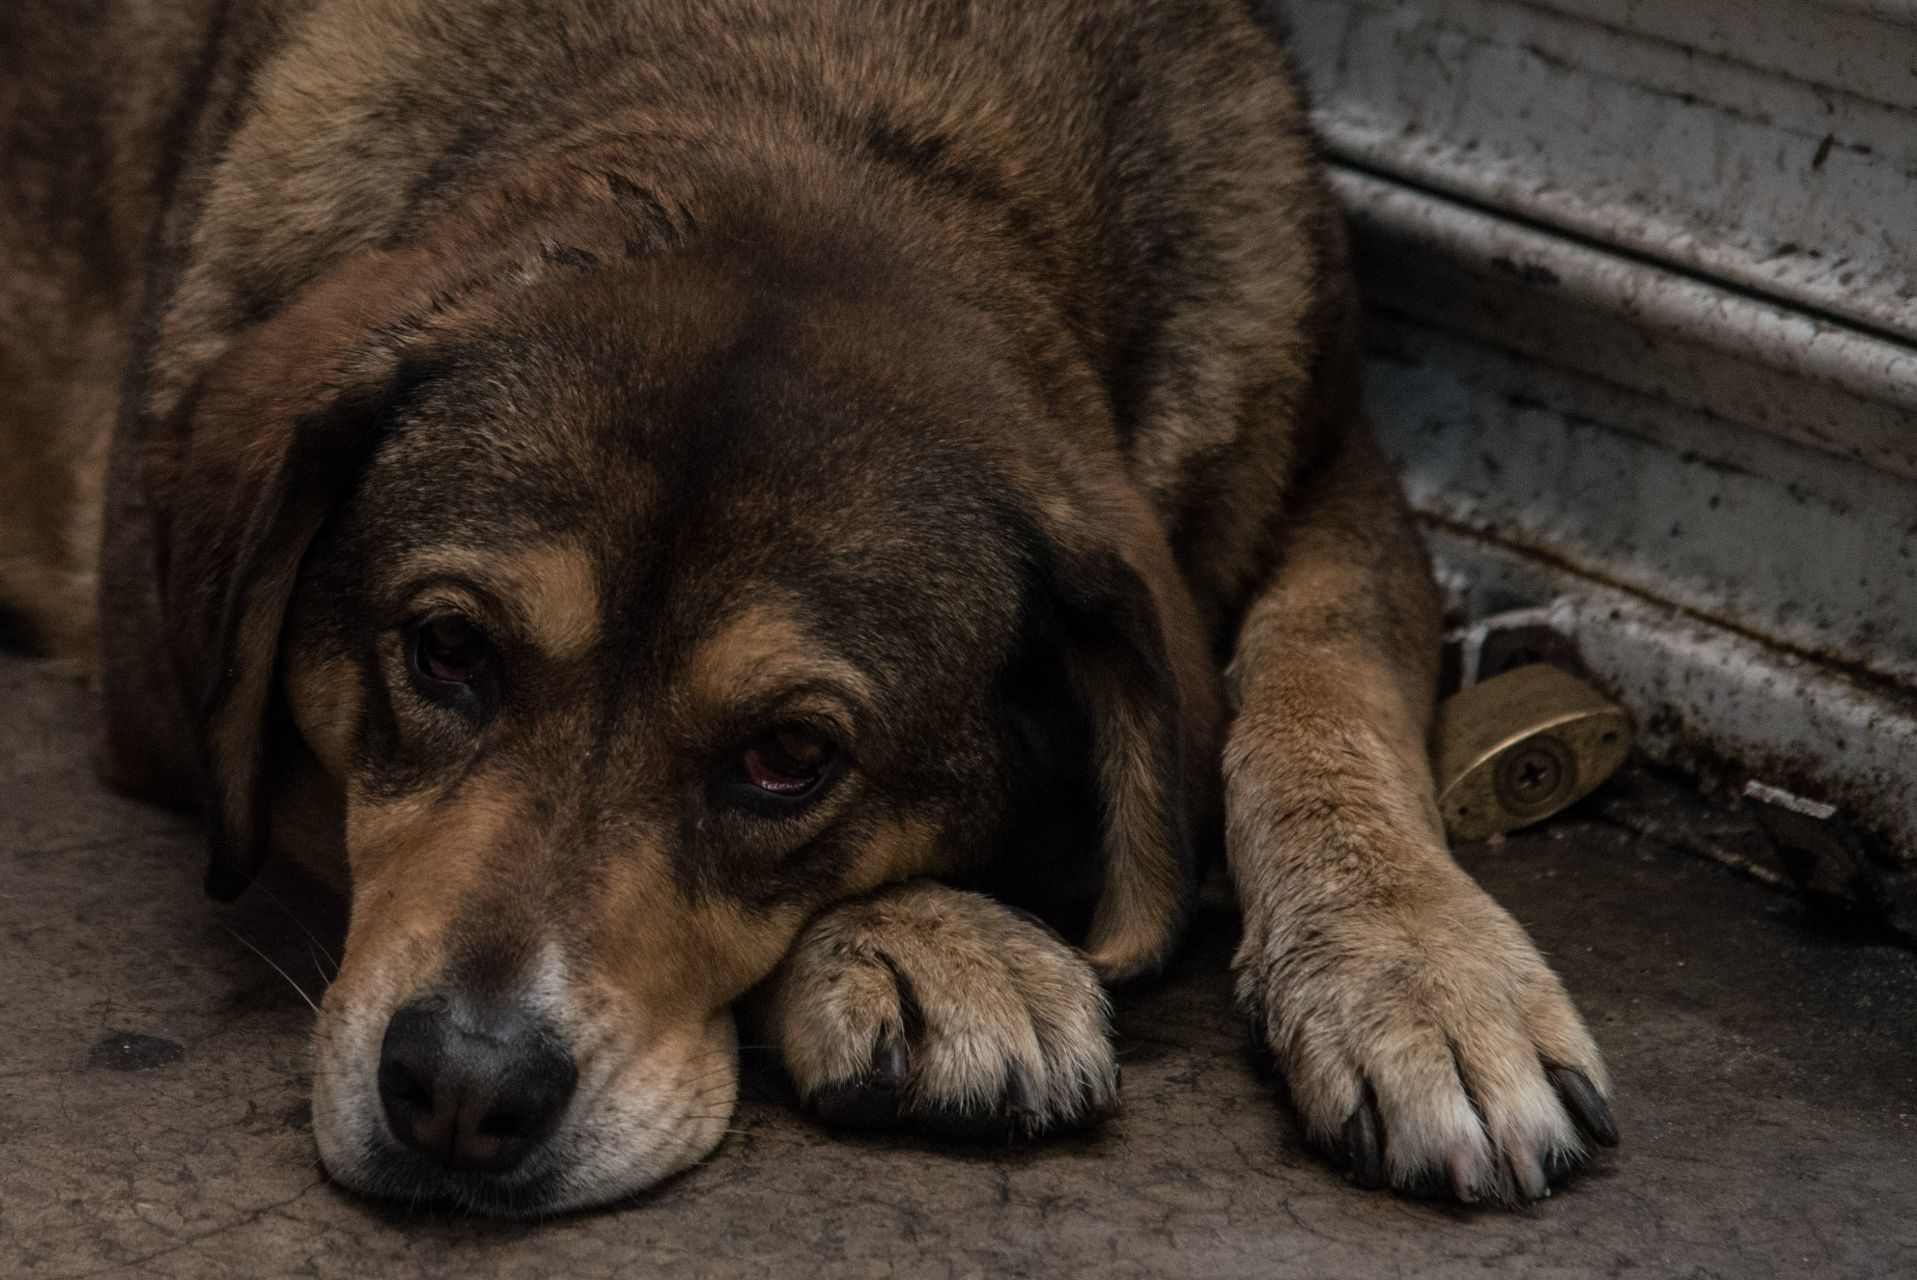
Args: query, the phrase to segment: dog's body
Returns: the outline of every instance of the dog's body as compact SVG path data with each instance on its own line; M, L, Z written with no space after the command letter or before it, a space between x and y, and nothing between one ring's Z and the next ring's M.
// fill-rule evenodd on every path
M0 79L0 593L57 649L90 645L92 565L110 430L98 634L111 772L137 790L207 795L215 891L239 889L269 842L344 845L354 898L346 961L321 1014L314 1126L329 1169L350 1186L534 1212L596 1202L653 1182L712 1148L731 1106L732 1004L744 995L808 1099L833 1118L925 1124L1069 1125L1109 1106L1116 1084L1099 985L1158 965L1181 930L1198 852L1220 824L1245 917L1239 990L1311 1133L1373 1184L1441 1180L1465 1197L1534 1195L1609 1127L1602 1062L1529 940L1446 855L1425 755L1437 643L1435 594L1400 497L1358 414L1355 319L1338 222L1278 51L1239 0L707 0L243 0L233 3L15 1L0 30L14 56ZM961 883L1036 907L1084 935L1077 949Z

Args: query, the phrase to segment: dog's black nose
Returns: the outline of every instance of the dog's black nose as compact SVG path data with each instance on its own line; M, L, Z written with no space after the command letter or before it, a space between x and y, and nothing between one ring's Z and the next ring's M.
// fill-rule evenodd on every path
M578 1074L574 1062L549 1031L521 1011L480 1010L435 995L406 1003L392 1016L384 1037L378 1074L379 1094L392 1133L405 1145L452 1169L501 1172L511 1169L555 1129L574 1091Z

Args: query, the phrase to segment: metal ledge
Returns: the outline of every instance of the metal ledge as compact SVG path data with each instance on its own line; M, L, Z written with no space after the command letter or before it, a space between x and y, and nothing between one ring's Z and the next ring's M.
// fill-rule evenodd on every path
M1731 631L1871 678L1917 686L1917 352L1366 175L1344 172L1336 182L1351 211L1360 277L1371 309L1369 403L1387 447L1404 467L1413 503L1431 517L1534 549L1601 581L1665 602Z
M1344 165L1333 176L1363 249L1359 262L1368 296L1398 310L1631 389L1903 477L1917 480L1917 348L1761 298Z
M1917 222L1909 213L1917 181L1917 77L1917 6L1884 0L1774 6L1759 17L1744 0L1283 0L1270 6L1285 19L1317 105L1315 121L1336 158L1535 223L1589 238L1885 335L1917 341Z

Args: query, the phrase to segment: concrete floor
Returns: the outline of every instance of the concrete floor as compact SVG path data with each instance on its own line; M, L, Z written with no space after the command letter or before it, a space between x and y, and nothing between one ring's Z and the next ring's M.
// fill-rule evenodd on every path
M80 691L24 663L0 659L0 1228L0 1276L339 1276L522 1277L875 1275L1482 1276L1914 1276L1917 1262L1917 954L1823 936L1772 891L1616 825L1617 798L1498 845L1465 850L1468 866L1533 931L1586 1011L1618 1077L1623 1146L1557 1197L1525 1212L1467 1211L1359 1192L1303 1151L1288 1116L1250 1064L1228 998L1229 913L1213 908L1203 942L1172 979L1123 1002L1124 1111L1093 1137L994 1150L827 1137L791 1109L775 1069L752 1062L734 1134L712 1160L635 1204L542 1225L503 1225L368 1204L334 1190L317 1171L307 1112L307 1006L247 943L255 944L310 988L318 983L311 945L264 894L223 909L199 897L197 836L190 824L102 791L85 766L86 710ZM296 901L299 914L327 937L327 912Z

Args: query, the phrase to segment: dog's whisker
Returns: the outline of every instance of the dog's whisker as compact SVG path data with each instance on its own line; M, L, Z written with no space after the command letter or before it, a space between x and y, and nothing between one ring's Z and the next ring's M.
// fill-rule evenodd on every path
M315 1014L319 1014L319 1006L296 980L260 948L245 938L222 920L221 926L234 938L254 953L290 985Z
M278 907L326 958L332 965L336 977L339 967L339 962L313 932L268 885L255 881L255 887L266 896L269 901ZM329 977L325 980L330 983L332 979Z
M331 984L332 975L327 974L320 962L320 954L314 950L315 944L308 943L309 956L313 961L316 972L322 984L322 990ZM337 965L334 970L337 972Z

